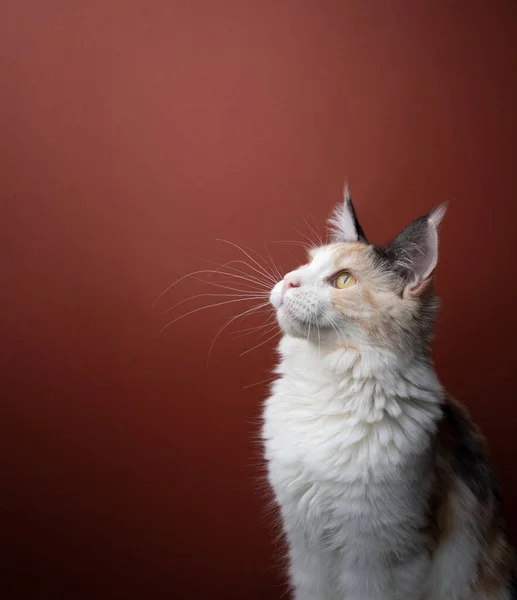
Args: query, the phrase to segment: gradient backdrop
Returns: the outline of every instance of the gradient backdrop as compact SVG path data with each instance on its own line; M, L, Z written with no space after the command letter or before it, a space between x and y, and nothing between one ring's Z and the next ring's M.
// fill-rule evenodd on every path
M260 451L254 440L268 373L274 359L273 340L241 358L240 354L266 338L221 334L206 368L209 345L225 318L244 308L238 303L198 312L159 332L169 320L214 298L197 298L161 315L167 307L191 295L215 292L207 283L181 281L153 308L155 297L180 275L239 257L237 249L215 240L221 237L264 253L264 242L301 239L324 221L348 177L366 234L383 243L411 220L443 200L452 201L443 228L438 287L444 301L435 347L438 370L451 392L467 404L487 435L503 484L511 530L517 534L515 442L517 421L515 382L516 285L517 3L499 1L223 0L71 0L1 0L0 5L0 180L1 374L0 497L3 599L27 599L278 600L283 594L280 552L261 488ZM299 246L268 245L280 269L290 269L304 254Z

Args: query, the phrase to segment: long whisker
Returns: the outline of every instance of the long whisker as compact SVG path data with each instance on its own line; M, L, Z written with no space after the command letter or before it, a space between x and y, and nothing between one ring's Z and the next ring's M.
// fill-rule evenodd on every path
M303 220L311 232L315 237L315 242L316 246L322 245L321 244L320 239L317 232L315 230L309 223L305 218Z
M259 344L249 349L242 353L241 354L240 356L243 356L272 340L276 337L281 334L281 331L278 331L272 336L268 338Z
M266 276L274 285L276 282L272 276L265 270L263 266L254 259L248 252L238 245L230 241L222 239L217 240L231 245L236 248L242 252L259 267L261 274ZM255 270L257 269L252 269Z
M227 328L230 324L238 319L243 317L253 312L262 308L269 303L265 303L264 305L260 305L252 308L231 318L224 323L219 329L216 334L209 348L207 360L207 368L209 363L212 350L214 346L216 341L223 330Z
M245 246L242 247L249 252L254 254L259 260L257 262L262 268L265 274L273 279L276 284L276 279L274 275L269 270L270 266L268 262L259 252L252 248ZM264 245L266 250L267 253L267 247L268 246Z
M244 273L235 269L236 273L217 270L211 271L206 270L213 275L220 274L244 280L260 286L269 290L271 287L271 282L257 279L252 277L254 276L246 272L244 275L240 274ZM232 269L232 267L229 268Z
M260 254L255 250L251 248L245 246L246 249L253 253L262 261L263 261L266 267L265 271L271 276L272 275L276 283L279 280L283 279L283 277L277 268L268 249L266 244L264 244L264 248L269 258L269 261ZM269 272L270 263L271 263L274 273ZM275 279L278 277L279 279Z
M268 255L270 261L272 265L274 271L278 279L277 281L279 281L283 279L283 277L274 261L268 248L265 245L265 249Z
M274 240L269 243L280 244L282 244L297 245L302 247L307 250L310 246L304 242L291 240Z
M316 237L319 241L320 246L324 238L324 236L321 231L319 222L315 219L311 212L309 215L313 222L315 226Z
M163 327L159 332L162 332L174 323L183 318L190 315L206 309L238 302L249 301L249 298L239 298L209 305L196 308L176 318ZM260 308L269 304L269 302L266 302L256 308Z
M236 288L223 284L219 282L209 281L205 279L198 277L192 276L192 279L207 284L211 287L216 287L232 291L240 292L245 293L255 293L260 294L269 295L269 292L265 290L264 291L255 289L250 287L245 287L244 289ZM229 282L234 283L230 279ZM248 284L240 284L244 286ZM225 279L220 281L226 281Z
M237 273L248 277L252 276L249 272L241 270L229 265L240 264L244 265L248 268L255 269L245 261L241 260L233 260L223 264L220 264L214 261L203 259L208 262L218 266L218 268L214 270L214 274L220 271L221 268L231 269ZM270 284L268 280L264 278L264 274L255 270L259 274L261 278L256 280L260 282L269 286Z
M267 383L271 382L275 380L275 377L273 376L268 378L267 378L258 382L253 383L242 387L243 390L246 389L265 383Z
M276 328L276 323L271 323L267 329L259 334L258 337L258 339L262 338L267 335Z
M199 274L214 273L214 270L208 269L203 269L185 275L181 277L168 286L157 298L153 303L154 307L160 299L175 286L182 281L188 278ZM248 277L244 277L233 273L223 272L219 271L221 274L245 280L254 284L258 284L258 282ZM259 284L263 287L269 289L264 282Z
M252 332L257 331L261 329L267 328L271 328L272 326L276 326L276 324L271 316L266 323L257 326L241 329L234 332L235 337L242 337Z
M255 293L261 293L268 294L270 293L271 287L266 290L260 288L258 289L246 283L238 282L240 289L239 291ZM234 282L229 278L225 278L218 280L217 284L231 286ZM208 280L203 280L206 284L210 285L214 285L212 281L207 279Z
M178 306L184 303L197 298L202 297L234 297L252 300L253 299L263 299L267 297L265 294L260 295L254 294L239 294L201 293L181 300L175 304L166 309L162 314L166 314Z
M234 271L239 274L249 277L255 277L247 271L242 270L230 265L239 264L244 265L247 269L253 268L250 264L243 260L237 259L239 260L234 259L223 264L211 260L205 259L200 259L209 263L217 266L217 269L214 270L214 274L220 271L221 268L229 269L233 272ZM256 280L261 282L261 283L270 287L270 282L264 278L264 274L261 272L257 274L261 276Z
M308 247L310 248L314 248L315 246L314 242L305 234L299 230L295 228L294 230L301 236L307 240L308 242ZM316 246L318 245L317 243Z

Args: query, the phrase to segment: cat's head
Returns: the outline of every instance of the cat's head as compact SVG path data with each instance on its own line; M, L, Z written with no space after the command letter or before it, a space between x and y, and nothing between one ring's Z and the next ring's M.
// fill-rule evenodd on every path
M307 263L288 273L271 291L270 300L276 311L278 323L284 333L320 345L384 348L398 353L409 349L426 351L431 339L438 303L433 290L433 278L438 258L438 226L446 212L443 206L414 221L388 245L384 247L369 244L357 219L350 196L346 189L344 203L338 207L330 220L333 241L310 251Z

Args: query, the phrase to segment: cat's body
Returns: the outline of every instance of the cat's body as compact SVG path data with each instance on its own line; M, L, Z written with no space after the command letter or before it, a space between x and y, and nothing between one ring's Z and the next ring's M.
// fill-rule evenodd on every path
M436 309L434 294L429 294L429 273L423 270L421 281L411 278L412 296L406 295L406 283L386 276L388 252L357 242L362 233L351 210L356 236L313 252L310 263L291 274L273 290L272 299L285 335L280 344L278 374L265 408L263 434L269 477L278 503L289 548L290 578L295 600L508 600L517 598L512 575L512 554L504 536L499 494L487 460L483 444L463 409L446 397L427 353ZM328 282L342 269L354 270L355 291L344 296L348 289L327 289ZM404 261L411 260L405 248Z

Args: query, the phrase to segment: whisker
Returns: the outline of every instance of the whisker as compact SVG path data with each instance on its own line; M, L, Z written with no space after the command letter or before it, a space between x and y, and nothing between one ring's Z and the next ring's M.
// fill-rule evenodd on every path
M266 270L270 276L272 275L276 282L283 279L283 275L281 274L274 261L268 248L266 243L263 245L269 259L265 258L255 250L245 246L250 252L254 252L255 255L262 260L267 268ZM272 274L269 270L270 262L273 269Z
M157 298L153 303L152 306L155 306L161 298L175 286L182 281L188 278L199 274L214 273L215 270L203 269L185 275L181 277L168 286ZM258 282L248 277L245 277L232 273L217 271L218 273L239 279L243 279L254 284L258 284ZM259 284L265 288L270 289L270 286L263 283Z
M229 244L233 246L242 252L251 260L258 266L261 271L261 274L266 276L275 286L276 282L272 276L265 270L263 266L259 263L247 252L243 248L236 244L230 241L222 239L217 240ZM249 266L252 268L250 264ZM253 268L253 270L257 270Z
M240 356L243 356L263 345L272 340L276 337L281 334L281 331L278 331L272 336L268 338L259 344L243 352Z
M315 226L316 237L319 241L320 246L321 245L324 238L324 236L321 231L319 222L315 219L312 213L308 213L313 222Z
M166 314L178 306L184 303L197 298L202 297L234 297L252 300L253 299L263 299L267 296L263 295L251 294L223 294L201 293L181 300L175 304L166 309L162 314Z
M336 333L338 338L339 342L343 341L345 344L349 342L345 333L339 326L334 317L325 310L324 309L323 313L325 317L329 320L330 324ZM342 335L344 336L342 339Z
M303 220L311 232L312 233L314 234L315 238L315 245L317 246L321 245L321 243L318 234L314 229L308 222L305 218Z
M270 261L272 265L274 271L277 277L277 281L281 281L283 278L277 266L274 261L268 248L265 245L265 249L268 255Z
M242 337L254 331L256 331L262 329L271 327L273 325L277 325L273 321L271 317L270 318L266 323L256 326L248 328L238 330L234 332L236 338L237 337Z
M214 274L220 271L221 268L231 269L231 270L236 272L236 273L250 277L253 277L249 272L241 270L229 265L236 264L240 264L244 265L248 268L254 268L245 261L241 260L231 260L226 263L222 264L210 260L204 259L208 262L218 266L218 269L214 269ZM264 274L255 270L261 277L261 279L256 279L265 285L270 286L269 280L264 279Z
M267 274L269 277L273 277L272 273L268 270L270 265L269 264L267 260L256 250L252 248L245 246L242 247L248 251L248 252L252 253L259 259L258 264L261 266L265 274ZM266 251L267 253L267 248L264 244ZM259 261L262 261L262 263L260 262ZM274 276L273 279L275 279Z
M254 307L242 313L231 318L223 324L216 333L216 334L209 348L207 360L207 368L209 363L212 350L214 346L216 341L223 330L227 328L230 324L238 319L243 317L268 305L270 303L265 303L265 304Z
M215 270L211 271L211 275L207 276L209 277L212 275L220 274L243 279L252 283L268 289L270 289L272 284L264 279L259 279L251 274L234 268L233 267L229 267L232 271L228 272L219 270ZM244 261L231 261L234 262L238 262L246 265L249 267Z
M245 389L248 389L264 383L268 383L274 381L275 379L275 377L274 376L265 379L261 381L250 384L247 385L242 387L243 391Z
M312 239L305 234L299 230L295 228L293 229L301 236L308 241L308 246L309 248L313 248L318 245L317 244L315 245Z
M199 307L188 312L187 313L176 318L163 327L159 332L162 332L174 323L183 318L190 315L206 309L238 302L249 301L249 298L238 298L236 299L230 300L205 306ZM269 302L266 302L256 308L260 308L269 304Z
M304 242L291 240L274 240L269 243L280 244L282 244L297 245L302 247L307 250L310 246Z
M271 323L269 327L258 335L258 340L266 335L267 335L276 328L276 323Z
M331 317L327 316L327 318L329 321L332 327L336 333L338 338L338 340L339 342L341 337L340 333L341 333L336 326L337 325L333 319Z
M249 287L243 288L245 289L236 288L223 284L219 282L209 281L205 279L193 276L192 278L197 281L207 284L211 287L216 287L232 291L247 293L252 293L263 294L266 296L270 295L268 291L255 290L254 288ZM227 283L233 283L233 280L229 279ZM226 281L225 279L220 281ZM246 283L241 285L247 285Z
M269 260L268 265L268 267L270 262L273 269L273 274L275 275L277 282L283 279L282 275L280 275L280 271L279 271L267 246L264 243L264 250L266 251Z
M249 273L242 271L236 269L232 267L228 267L232 270L228 272L224 271L216 270L212 272L212 275L220 274L232 277L240 278L245 280L255 285L258 285L270 291L272 283L264 279L260 279L253 275ZM238 261L249 266L251 266L242 261Z

